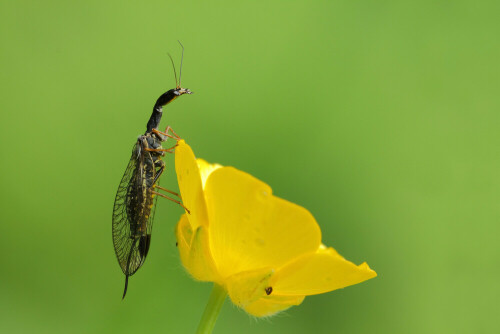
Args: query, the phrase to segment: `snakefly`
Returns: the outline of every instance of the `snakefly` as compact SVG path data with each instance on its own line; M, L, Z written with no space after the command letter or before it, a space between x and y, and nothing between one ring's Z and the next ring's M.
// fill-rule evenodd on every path
M166 153L173 153L175 146L165 149L161 146L169 137L177 141L181 139L168 125L165 132L158 131L158 127L162 116L163 107L181 95L193 93L188 89L181 88L181 74L184 49L181 43L182 53L179 80L178 84L173 60L169 53L173 68L177 87L169 90L160 96L154 106L152 114L147 124L147 129L145 133L139 136L132 150L132 155L118 188L115 199L112 220L112 235L115 252L120 266L125 276L125 286L122 299L126 295L129 278L143 265L149 250L151 239L151 235L157 196L166 198L179 204L188 212L181 202L159 192L164 191L179 197L176 193L159 186L159 179L165 169L165 163L162 159Z

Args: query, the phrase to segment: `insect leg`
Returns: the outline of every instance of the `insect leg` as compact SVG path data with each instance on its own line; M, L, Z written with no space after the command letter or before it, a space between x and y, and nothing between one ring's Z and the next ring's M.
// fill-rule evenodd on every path
M172 135L167 133L168 132L162 132L154 128L152 131L153 133L170 138L178 140L179 140L181 139L177 136Z
M165 164L161 159L162 165L160 169L157 174L156 174L152 184L153 184L153 188L155 187L159 187L156 185L155 185L157 181L162 174L165 168Z
M177 193L162 187L157 185L153 186L156 188L164 191L174 195L180 198L181 198L180 194Z
M176 145L172 147L167 149L157 149L147 148L149 147L144 148L145 151L154 152L160 152L175 153L172 150L178 145Z
M162 187L156 184L157 181L164 171L165 167L165 162L161 160L159 160L161 164L160 170L158 172L155 176L154 181L153 179L153 184L152 188L156 188L164 191L174 195L180 198L182 197L177 193Z
M185 209L188 214L190 214L190 210L185 207L180 201L176 200L165 195L155 191L151 191L151 193L162 197L172 201L178 204Z
M180 140L181 139L179 135L177 135L173 129L169 126L167 126L165 130L165 133L168 133L169 130L174 136Z
M178 143L175 144L175 145L167 149L166 149L168 153L176 153L172 151L178 146Z

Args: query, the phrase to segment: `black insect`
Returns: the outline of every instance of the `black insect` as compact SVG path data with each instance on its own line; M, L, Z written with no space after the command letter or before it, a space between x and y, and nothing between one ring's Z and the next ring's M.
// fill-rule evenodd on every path
M178 201L159 192L161 190L179 197L176 193L159 186L159 179L165 169L165 162L161 159L166 153L173 153L175 146L165 149L161 146L169 137L177 141L181 139L168 125L164 133L158 130L164 106L183 94L192 94L191 90L180 87L181 73L180 73L178 86L176 77L176 88L166 92L159 97L154 106L152 114L147 124L147 131L138 138L132 150L132 156L120 183L115 199L112 220L112 233L115 252L120 266L125 276L125 286L122 299L126 295L129 277L133 275L143 264L149 251L153 221L156 204L156 196L161 196L179 204L189 213L187 209ZM181 72L182 70L182 57L181 59Z

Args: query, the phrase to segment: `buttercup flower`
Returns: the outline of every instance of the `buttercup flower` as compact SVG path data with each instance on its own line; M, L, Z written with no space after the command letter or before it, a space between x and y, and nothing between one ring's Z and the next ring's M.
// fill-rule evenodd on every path
M196 159L191 149L184 141L180 141L175 153L175 164L179 186L184 205L190 210L190 214L182 214L176 228L176 234L181 261L186 269L196 280L213 282L226 290L232 302L254 316L268 316L301 303L306 296L323 293L362 282L377 275L366 263L357 266L343 258L332 248L324 246L321 242L321 231L313 216L305 208L272 195L272 190L268 185L248 174L231 167L210 164L203 160Z

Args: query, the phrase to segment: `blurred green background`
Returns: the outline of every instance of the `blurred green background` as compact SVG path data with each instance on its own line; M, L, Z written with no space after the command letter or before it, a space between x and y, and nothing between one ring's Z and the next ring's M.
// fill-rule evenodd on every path
M158 95L175 86L168 51L180 65L180 39L186 47L182 84L196 92L168 106L161 126L171 125L193 148L197 156L247 171L271 185L277 195L307 207L322 227L323 241L357 264L366 261L379 275L376 279L335 292L307 298L302 305L270 319L253 319L226 300L214 333L499 333L499 254L500 82L499 1L440 1L205 1L158 1L136 2L104 1L0 1L1 50L0 125L1 142L0 190L0 333L194 333L212 286L192 281L179 264L173 231L182 209L164 200L157 210L152 244L146 265L130 280L128 296L121 301L124 277L116 261L111 240L111 214L115 193L137 136L142 133ZM172 156L166 160L171 167L161 184L177 189Z

